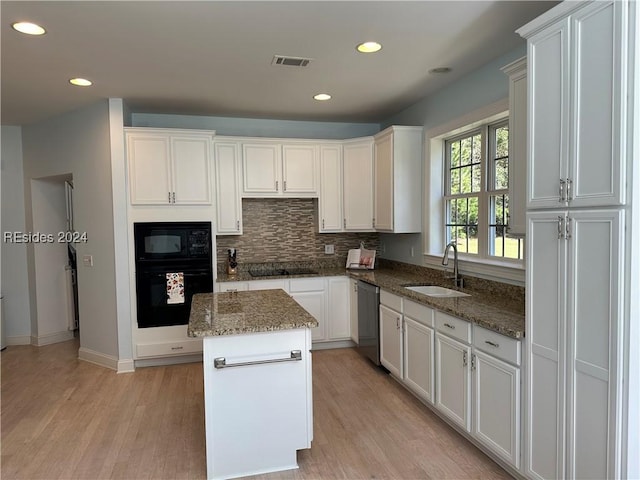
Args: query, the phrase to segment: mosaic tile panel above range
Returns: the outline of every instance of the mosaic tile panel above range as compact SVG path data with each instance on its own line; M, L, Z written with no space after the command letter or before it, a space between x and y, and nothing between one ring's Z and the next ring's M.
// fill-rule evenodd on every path
M317 199L283 198L242 199L243 235L227 236L218 236L216 240L217 258L217 266L219 273L226 270L227 249L234 247L237 251L237 260L240 266L247 263L298 262L320 262L324 264L331 263L344 266L349 249L356 248L363 242L366 248L379 250L379 237L377 233L318 233L317 210ZM324 253L326 245L334 245L334 255L329 255Z

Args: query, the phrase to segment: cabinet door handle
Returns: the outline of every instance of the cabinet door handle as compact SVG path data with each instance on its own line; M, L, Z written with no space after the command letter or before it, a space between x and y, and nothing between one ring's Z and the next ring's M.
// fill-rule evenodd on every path
M171 347L171 350L175 351L176 350L181 350L185 347L181 346L177 346L179 347Z
M560 179L559 182L559 202L562 203L567 200L566 199L566 183L564 179Z
M175 192L172 192L172 199L174 204L176 203Z
M276 179L275 186L275 190L278 191L278 182Z
M467 356L467 352L465 350L463 353L463 366L467 366L468 364Z
M476 368L476 355L474 354L472 354L471 359L471 370L475 370Z
M493 341L486 340L485 343L493 347L498 348L499 348L499 344L497 343L491 342Z
M286 191L287 189L287 183L285 179L283 182L283 191Z
M375 228L375 218L372 218L372 228Z
M452 325L448 323L445 323L444 326L450 329L451 329L455 330L455 326Z
M344 218L343 221L343 226L346 230L346 218Z
M571 238L571 225L572 219L569 217L567 217L565 221L565 239L567 239L567 240Z
M168 203L171 203L171 192L168 192Z
M325 227L325 221L326 220L322 219L322 229L326 228Z
M401 318L397 317L397 329L400 329L400 319Z
M226 364L226 357L219 357L214 359L214 367L217 369L245 366L266 364L275 363L289 362L294 361L302 361L301 350L291 350L290 357L267 360L255 361L241 362L230 364Z
M238 219L236 222L236 230L239 231L240 231L240 222Z
M568 202L572 200L572 180L568 178L567 178L565 183L566 187L565 186L566 194L565 198L567 202Z
M558 227L557 225L558 233L558 239L560 239L564 238L564 227L563 223L564 221L564 217L562 216L558 216Z

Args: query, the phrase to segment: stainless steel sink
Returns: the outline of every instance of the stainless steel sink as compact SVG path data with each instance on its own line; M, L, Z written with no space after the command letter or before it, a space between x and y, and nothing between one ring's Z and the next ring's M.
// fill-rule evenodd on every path
M423 285L419 286L409 286L403 287L414 292L433 297L447 298L460 297L466 297L471 295L459 291L438 286L426 286Z

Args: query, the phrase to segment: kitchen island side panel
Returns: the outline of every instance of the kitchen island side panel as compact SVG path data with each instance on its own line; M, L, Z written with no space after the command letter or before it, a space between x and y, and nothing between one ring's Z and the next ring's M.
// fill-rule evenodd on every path
M205 407L207 474L209 479L232 478L297 468L296 450L310 448L313 433L312 428L313 419L311 379L311 336L308 327L289 330L205 337L203 341L204 359ZM215 359L224 357L226 366L222 368L214 367ZM292 351L300 351L300 360L293 360ZM231 366L243 362L259 362L253 365ZM270 360L289 359L271 364Z

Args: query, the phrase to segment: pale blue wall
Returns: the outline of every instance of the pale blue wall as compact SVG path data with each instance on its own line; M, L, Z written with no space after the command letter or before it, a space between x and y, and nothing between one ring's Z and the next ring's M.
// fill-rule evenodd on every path
M395 115L381 122L382 128L392 125L423 125L426 131L447 123L468 113L508 97L508 77L500 68L526 55L526 44L524 39L520 47L490 62L484 66L432 95L426 97ZM421 265L423 248L422 234L381 234L381 242L385 249L384 258ZM414 255L410 256L413 248Z
M131 114L131 126L138 127L153 127L215 130L217 135L294 138L339 139L353 138L372 135L380 131L380 125L376 123L354 123L298 121L208 116L135 113Z

